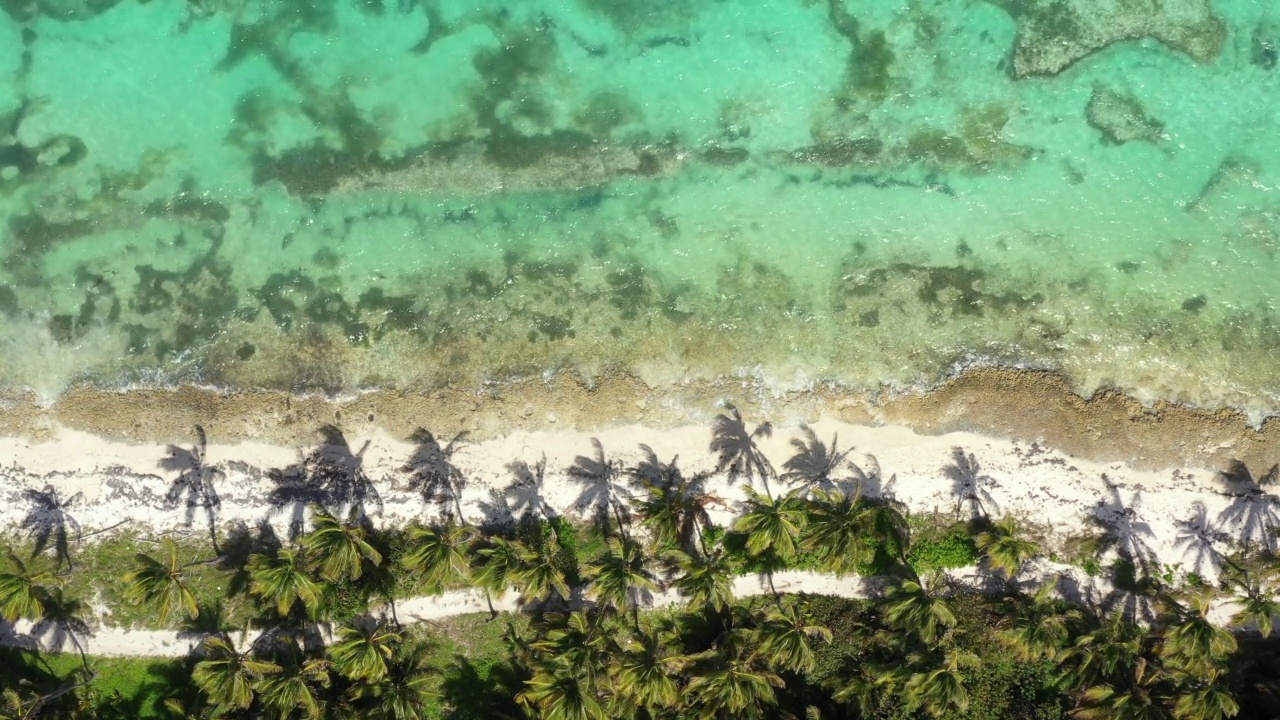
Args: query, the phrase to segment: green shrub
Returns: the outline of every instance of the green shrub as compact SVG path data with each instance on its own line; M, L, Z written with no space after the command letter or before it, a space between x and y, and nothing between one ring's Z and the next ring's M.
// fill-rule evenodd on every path
M977 563L978 552L973 540L963 527L957 526L938 536L921 538L912 546L908 556L909 561L917 573L925 573L933 570L968 566Z

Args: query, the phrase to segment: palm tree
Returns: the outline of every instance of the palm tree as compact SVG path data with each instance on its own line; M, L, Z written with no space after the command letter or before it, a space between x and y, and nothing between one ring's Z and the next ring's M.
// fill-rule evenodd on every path
M977 655L953 649L948 651L938 666L928 668L912 673L905 683L906 707L912 711L922 708L935 717L949 717L952 713L965 711L969 705L969 696L964 686L965 670L981 667L981 660ZM922 657L917 660L930 664L934 664Z
M568 471L571 478L586 485L575 504L580 507L594 506L597 510L604 536L609 536L609 510L613 512L619 533L625 533L625 521L622 511L621 489L619 482L622 476L622 468L620 464L606 458L602 443L596 438L590 438L595 452L593 457L577 456Z
M203 659L196 664L192 672L192 678L196 685L209 699L214 706L217 714L224 714L232 711L248 709L254 702L254 686L261 678L280 672L280 667L272 662L255 659L237 650L228 638L219 636L207 638L202 645Z
M190 451L171 444L167 447L168 456L159 463L163 469L179 473L166 495L167 503L174 504L185 500L186 513L185 521L188 526L192 524L197 508L204 511L215 554L219 552L217 544L216 517L222 502L213 484L225 478L223 471L207 464L207 436L202 426L195 425L196 442Z
M349 680L377 683L388 674L388 664L403 636L383 622L374 623L350 624L341 626L338 631L338 641L328 649L332 667Z
M375 683L361 683L352 687L350 695L359 705L359 717L374 720L424 720L427 716L430 700L434 696L432 672L422 647L412 647L406 644L396 645L386 676Z
M680 594L688 599L688 608L694 610L708 606L721 613L733 603L733 585L735 570L732 560L721 548L714 548L704 556L686 553L680 550L673 550L668 553L668 557L676 562L681 573L673 583Z
M816 662L812 647L811 640L818 637L830 643L833 634L826 626L809 624L797 602L792 598L788 598L766 616L755 632L759 645L759 653L768 660L770 666L784 668L797 673L809 673L814 669Z
M1262 554L1244 558L1238 557L1232 558L1227 565L1224 579L1226 583L1237 590L1236 603L1240 609L1230 621L1234 627L1256 626L1264 638L1268 638L1273 630L1275 617L1280 615L1280 565L1273 556Z
M883 562L878 564L887 565L891 562L904 563L910 544L910 532L908 522L904 514L905 506L895 500L883 498L869 499L863 498L859 521L864 531L874 540L876 553L883 553Z
M672 709L679 704L680 696L675 675L689 660L684 657L670 654L668 641L674 638L660 634L639 633L624 645L617 661L615 686L618 694L640 707L651 710Z
M1172 716L1166 709L1168 698L1162 690L1165 674L1157 664L1148 662L1146 658L1139 658L1113 683L1104 683L1088 687L1081 696L1081 705L1072 713L1081 720L1167 720Z
M596 698L597 688L590 687L581 678L565 673L544 671L535 673L526 683L526 687L517 696L517 702L538 708L538 716L544 720L602 720L608 716L604 708Z
M756 439L769 437L772 433L772 425L766 422L759 425L752 431L748 431L741 414L736 407L728 406L728 414L717 415L713 423L713 438L709 449L717 455L716 473L727 473L730 483L744 477L749 485L758 477L761 481L766 495L771 495L768 480L776 475L776 471L756 443Z
M754 556L772 550L783 559L794 556L798 548L798 539L806 518L804 510L797 506L794 494L790 493L780 498L760 494L747 487L746 512L735 521L734 530L747 535L747 551Z
M848 455L852 452L852 448L842 451L838 450L838 435L833 435L830 447L821 441L807 424L802 424L800 428L803 438L792 438L791 443L797 453L783 464L784 472L779 476L783 482L799 484L803 493L807 495L817 491L830 491L839 490L838 481L835 476L845 464Z
M654 574L646 568L646 558L639 545L632 541L610 538L608 542L609 552L587 566L583 576L590 581L588 592L597 601L621 611L631 611L635 628L639 631L638 614L642 592L654 592L657 588Z
M1029 603L1013 608L1010 613L1012 626L1000 632L1000 637L1019 660L1030 661L1044 658L1054 662L1061 657L1071 638L1072 625L1081 619L1081 613L1054 595L1052 584L1045 584L1030 599Z
M258 680L255 687L262 705L280 720L290 720L299 709L307 720L318 720L323 716L324 704L318 690L330 687L327 659L311 658L285 666L280 672L266 675Z
M931 644L937 640L940 631L955 626L957 619L949 602L943 597L930 594L917 577L897 578L890 586L880 609L888 622L905 631L916 634L924 643Z
M280 617L287 617L299 602L305 612L311 614L318 606L324 589L310 577L301 554L289 548L279 548L274 555L252 554L246 566L250 577L249 590L251 594L273 606Z
M1215 666L1237 650L1238 645L1234 635L1228 630L1214 626L1207 618L1213 599L1212 591L1201 591L1189 596L1189 603L1185 606L1171 598L1166 598L1166 626L1163 633L1164 642L1163 653L1179 666L1194 674L1205 675Z
M453 458L468 433L464 431L457 434L446 444L442 446L437 438L425 428L417 428L409 439L417 444L412 455L401 471L409 474L409 485L411 489L421 494L424 499L446 506L451 505L450 511L456 511L458 523L465 523L461 503L461 497L467 483L466 477L454 463Z
M979 534L976 539L976 546L984 555L990 567L997 572L1003 573L1008 581L1012 582L1020 573L1024 563L1040 554L1041 550L1039 544L1023 535L1017 519L1011 516L993 522L991 528Z
M353 510L347 522L339 521L322 506L313 505L313 531L303 538L302 545L313 558L317 565L322 578L331 582L336 582L344 579L357 580L363 575L365 562L375 566L381 565L383 555L368 541L366 528L359 520L360 516Z
M688 684L686 690L690 707L699 708L701 718L723 720L744 717L759 717L764 706L776 705L775 688L784 687L783 680L769 668L761 666L758 657L745 649L745 638L738 637L738 633L730 633L718 648L699 655L700 666Z
M535 626L537 637L528 644L528 657L535 672L567 673L588 679L592 685L602 683L620 649L617 642L617 628L607 622L604 615L593 611L576 610L568 613L553 613L542 616Z
M1108 683L1129 674L1141 659L1149 640L1148 633L1144 628L1128 621L1123 612L1113 612L1102 618L1098 627L1076 639L1073 645L1062 658L1063 678L1072 687L1090 687Z
M7 622L14 622L20 619L39 621L44 615L49 598L49 590L45 584L56 581L56 576L50 570L32 570L10 549L6 549L7 557L12 571L0 573L0 617Z
M488 545L475 552L471 565L471 580L474 585L482 589L485 593L491 616L496 618L498 613L493 607L492 599L495 595L501 598L511 586L521 567L520 548L513 542L500 537L490 538Z
M408 531L412 550L403 559L405 567L421 576L430 594L442 594L450 584L467 580L470 575L469 550L475 531L470 527L414 526Z
M18 689L4 687L0 694L0 720L36 720L44 716L41 711L56 699L90 685L97 678L96 674L89 672L75 671L62 680L56 688L45 695L30 689L27 681L17 681Z
M705 483L709 476L705 472L686 478L678 468L676 458L669 463L660 463L650 447L641 445L641 449L648 457L629 473L639 484L643 492L641 497L632 499L643 526L650 531L655 546L674 545L692 552L696 543L701 542L701 531L711 523L707 507L713 504L724 504L721 499L706 492Z
M856 497L852 498L842 493L816 490L808 506L803 541L804 547L817 556L825 569L840 575L857 571L861 567L872 562L875 557L875 548L865 523L868 518Z
M30 720L37 717L40 709L43 704L43 697L31 691L21 693L15 689L5 687L0 698L0 720Z
M70 544L72 530L78 540L82 532L80 524L69 512L69 508L83 500L83 494L78 492L64 500L60 498L56 489L51 485L46 485L42 491L27 489L21 494L33 505L20 524L22 528L30 531L34 537L33 557L43 552L49 545L51 538L56 560L59 566L71 567Z
M172 539L166 537L160 542L164 552L164 559L158 560L144 553L138 553L134 556L138 567L125 575L123 579L128 586L128 596L137 603L156 606L160 623L167 623L174 614L181 611L193 620L199 613L197 598L186 582L183 571L190 565L179 562L178 549Z
M1201 678L1197 688L1179 695L1174 706L1174 717L1180 720L1226 720L1237 716L1240 711L1240 706L1232 695L1219 685L1215 676L1207 680Z
M765 556L764 571L775 599L779 596L773 582L773 574L775 570L785 566L785 562L796 554L806 515L799 505L793 491L780 498L760 494L748 487L747 511L735 521L734 530L746 536L746 550L754 557Z
M566 599L570 598L570 591L564 570L554 547L543 544L531 548L514 540L510 545L516 550L516 557L519 563L512 577L526 599L545 602L553 592Z

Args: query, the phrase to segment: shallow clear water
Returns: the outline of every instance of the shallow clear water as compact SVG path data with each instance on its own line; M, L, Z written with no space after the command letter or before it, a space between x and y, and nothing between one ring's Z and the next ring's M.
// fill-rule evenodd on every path
M572 368L589 375L620 366L656 383L744 374L784 389L828 380L859 388L929 384L961 365L987 362L1063 369L1082 391L1111 384L1142 397L1280 411L1280 66L1280 10L1248 0L1166 0L1136 15L1111 0L971 2L967 0L529 0L519 3L400 0L0 1L0 385L55 394L77 381L109 386L185 382L332 391L474 382Z

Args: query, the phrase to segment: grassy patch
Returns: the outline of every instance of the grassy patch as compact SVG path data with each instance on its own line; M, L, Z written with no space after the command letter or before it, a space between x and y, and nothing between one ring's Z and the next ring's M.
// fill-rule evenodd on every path
M104 718L170 718L162 706L164 698L182 694L190 674L185 661L159 658L113 658L89 656L88 661L96 677L83 695L89 703L102 709L97 716ZM45 693L50 692L83 666L80 656L73 653L42 653L37 657L31 653L10 648L0 648L0 661L6 669L5 674L31 682L31 687Z
M89 615L107 626L161 629L154 610L130 600L123 576L137 567L135 557L139 552L158 556L159 546L129 530L106 536L90 544L72 546L72 569L59 575L64 594L83 603ZM215 565L193 565L185 571L186 582L205 608L220 608L223 623L242 628L256 615L252 600L242 592L232 592L233 575ZM27 538L10 536L0 538L0 544L6 544L33 569L55 569L55 560L50 552L31 558L34 546ZM178 546L180 560L191 562L213 559L214 555L206 539L193 537L172 536ZM8 558L0 558L0 570L10 571ZM178 629L177 620L168 629Z

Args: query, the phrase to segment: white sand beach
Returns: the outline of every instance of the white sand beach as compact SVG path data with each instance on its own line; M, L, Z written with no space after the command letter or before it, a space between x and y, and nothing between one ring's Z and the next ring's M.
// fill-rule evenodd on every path
M1193 572L1211 583L1217 576L1216 556L1240 541L1262 542L1275 519L1269 506L1255 506L1213 466L1182 466L1153 470L1071 456L1045 444L1021 442L962 432L923 435L901 426L868 426L825 419L810 426L820 440L854 450L848 458L864 471L863 493L896 497L913 514L936 515L942 523L980 511L992 517L1013 515L1042 529L1051 558L1058 561L1071 536L1111 526L1132 555L1143 558L1157 571L1179 578ZM186 505L165 499L177 472L161 465L171 452L165 445L115 442L64 428L42 443L12 437L0 439L0 525L18 531L33 511L32 492L56 496L84 535L126 527L146 535L206 533L204 510L197 508L189 524ZM519 432L473 443L460 439L449 459L467 480L460 505L467 521L498 520L500 514L540 506L550 513L581 517L593 510L583 502L585 485L568 472L579 456L594 457L597 440L606 461L634 466L646 445L664 462L676 458L685 474L714 471L717 457L710 451L711 429L705 425L657 429L631 425L586 432L576 430ZM271 471L298 462L306 449L251 443L222 444L210 436L206 463L222 472L214 484L221 503L216 515L219 525L270 523L283 535L291 515L271 502ZM401 526L438 517L442 508L411 491L403 468L416 446L379 432L347 435L348 462L357 463L375 490L366 506L376 524ZM182 655L198 640L169 633L100 626L83 641L89 652L107 655ZM402 601L396 611L403 622L487 611L481 595L468 591ZM1068 578L1059 586L1079 599L1099 598L1111 589L1078 568L1044 560L1024 574L1029 583ZM869 593L862 579L790 572L775 577L778 590L864 597ZM706 487L721 500L711 509L715 523L730 523L745 496L744 488L713 472ZM758 444L778 470L794 454L801 426L775 427ZM977 567L950 571L956 582L981 587L997 580ZM9 629L5 642L57 641L23 624ZM740 596L767 592L762 578L744 577L734 589ZM517 609L513 593L494 603L501 610ZM650 599L655 606L676 601L673 592ZM1224 623L1230 614L1220 606L1213 616Z

